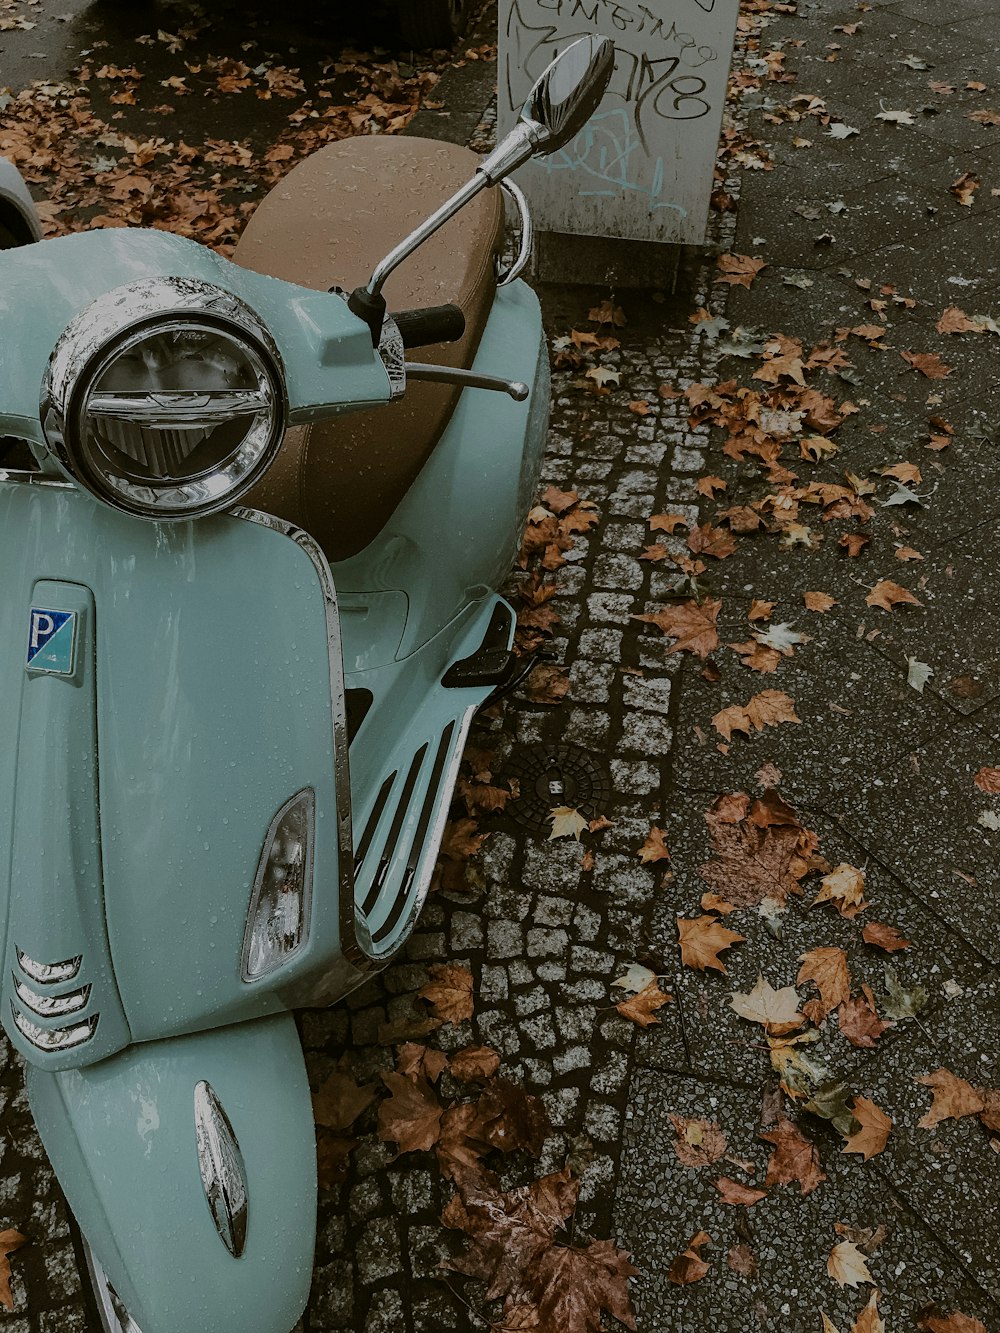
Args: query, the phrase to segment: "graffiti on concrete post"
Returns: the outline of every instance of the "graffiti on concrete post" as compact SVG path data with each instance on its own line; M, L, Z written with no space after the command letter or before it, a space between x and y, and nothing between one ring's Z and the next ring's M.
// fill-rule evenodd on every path
M531 164L522 175L542 230L664 241L699 241L703 237L739 0L649 0L645 4L600 0L501 0L499 106L501 129L511 127L534 81L562 49L581 37L596 33L615 41L615 71L601 107L575 141L560 152Z

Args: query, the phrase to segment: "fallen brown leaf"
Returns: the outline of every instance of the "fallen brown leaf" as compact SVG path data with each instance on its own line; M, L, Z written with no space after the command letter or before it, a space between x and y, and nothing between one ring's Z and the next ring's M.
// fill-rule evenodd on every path
M865 1161L882 1152L885 1148L892 1125L892 1119L884 1114L876 1104L862 1096L854 1097L851 1109L860 1126L859 1130L847 1139L842 1152L849 1154L861 1154Z
M700 1253L704 1246L711 1244L711 1237L705 1231L699 1231L693 1236L684 1252L673 1261L668 1271L668 1280L677 1285L686 1285L700 1280L705 1277L709 1270L709 1265L702 1258Z
M951 1118L959 1119L983 1111L985 1104L982 1094L967 1082L942 1066L935 1071L924 1075L916 1076L915 1081L932 1089L933 1098L931 1107L917 1123L920 1128L933 1128L942 1121Z
M11 1271L9 1256L27 1242L27 1238L14 1229L5 1229L0 1234L0 1302L9 1312L14 1310L14 1302L10 1287Z
M905 604L922 605L912 592L892 581L887 579L882 579L874 587L865 599L867 605L878 607L886 611L892 611L897 604Z
M724 927L715 917L705 915L695 919L677 917L682 963L698 970L715 969L726 974L727 968L718 955L722 950L726 950L736 943L743 941L745 937Z
M469 969L445 963L432 964L429 970L432 979L418 992L419 997L429 1003L432 1015L443 1022L458 1023L473 1016L473 978Z
M717 265L720 275L718 281L734 285L738 285L749 288L753 280L766 264L764 260L744 255L730 254L719 255Z
M945 364L936 353L915 353L903 351L899 353L912 369L918 371L926 377L932 379L943 379L952 373L952 367Z
M493 1077L496 1073L500 1063L500 1056L493 1048L486 1046L465 1047L452 1054L449 1061L449 1068L452 1075L462 1081L484 1081Z
M663 830L654 825L650 830L645 842L638 852L640 859L644 864L657 861L670 859L670 853L665 843Z
M659 989L658 981L654 980L635 996L620 1002L616 1005L617 1012L643 1028L660 1023L654 1012L671 1001L673 997Z
M803 1196L812 1192L827 1178L821 1167L818 1151L813 1143L806 1139L797 1126L782 1115L773 1129L760 1135L761 1140L773 1144L775 1149L769 1160L765 1183L766 1187L787 1183L798 1183Z
M905 939L899 931L893 926L872 921L867 923L862 932L862 938L867 943L891 953L910 947L910 941Z
M850 998L850 976L846 954L841 948L831 946L815 948L800 956L801 965L796 978L796 985L800 986L811 980L820 992L820 1000L812 1000L803 1006L803 1011L812 1022L819 1024L827 1014Z
M747 1186L728 1177L723 1176L714 1182L723 1202L732 1205L752 1206L767 1197L767 1191Z
M719 600L707 599L701 604L691 601L666 606L654 614L631 616L632 619L656 625L666 636L676 640L667 652L688 651L704 660L719 645L716 622L723 603Z
M728 1147L726 1137L718 1125L703 1118L691 1118L671 1113L670 1118L676 1134L674 1148L678 1160L687 1167L698 1168L713 1164L724 1156Z
M806 608L810 611L824 613L829 611L833 606L837 605L836 599L826 593L815 591L803 593L803 601Z

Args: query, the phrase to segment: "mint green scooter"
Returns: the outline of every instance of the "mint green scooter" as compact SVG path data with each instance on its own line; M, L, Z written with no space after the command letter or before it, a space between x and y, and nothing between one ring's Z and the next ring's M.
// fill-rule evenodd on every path
M35 462L0 471L0 788L3 1027L26 1062L31 1110L84 1240L91 1296L102 1333L289 1333L307 1303L314 1253L316 1173L310 1093L291 1010L334 1003L394 957L412 929L428 889L471 715L524 670L512 653L513 611L495 592L509 570L538 476L548 409L547 363L537 301L516 275L530 240L523 198L506 177L533 154L553 153L580 131L602 96L614 62L611 42L588 38L571 45L538 80L518 125L485 161L440 143L372 137L329 146L299 166L260 205L232 263L187 240L156 231L104 230L41 242L27 191L8 162L0 173L0 447ZM513 270L495 269L502 224L501 181L522 207L522 251ZM409 226L413 230L364 281L373 259ZM424 222L428 202L452 188L452 198ZM407 348L432 347L421 365L405 361ZM361 282L351 294L328 286L334 278Z

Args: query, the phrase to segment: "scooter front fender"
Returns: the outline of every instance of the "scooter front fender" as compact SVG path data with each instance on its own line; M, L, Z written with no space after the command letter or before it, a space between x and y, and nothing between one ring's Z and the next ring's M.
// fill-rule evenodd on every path
M134 1322L146 1333L289 1333L302 1313L309 1292L315 1237L316 1187L315 1139L309 1087L293 1018L283 1015L218 1030L137 1046L94 1066L54 1073L27 1068L30 1105L45 1146L77 1222Z

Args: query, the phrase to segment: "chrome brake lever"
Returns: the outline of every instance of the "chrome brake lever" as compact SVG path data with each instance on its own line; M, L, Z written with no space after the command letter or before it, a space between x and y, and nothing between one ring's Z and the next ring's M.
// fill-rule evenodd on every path
M507 393L514 400L520 402L526 400L530 393L529 386L523 382L508 380L463 369L420 363L405 363L405 373L410 380L446 383L454 384L464 388L477 388Z

